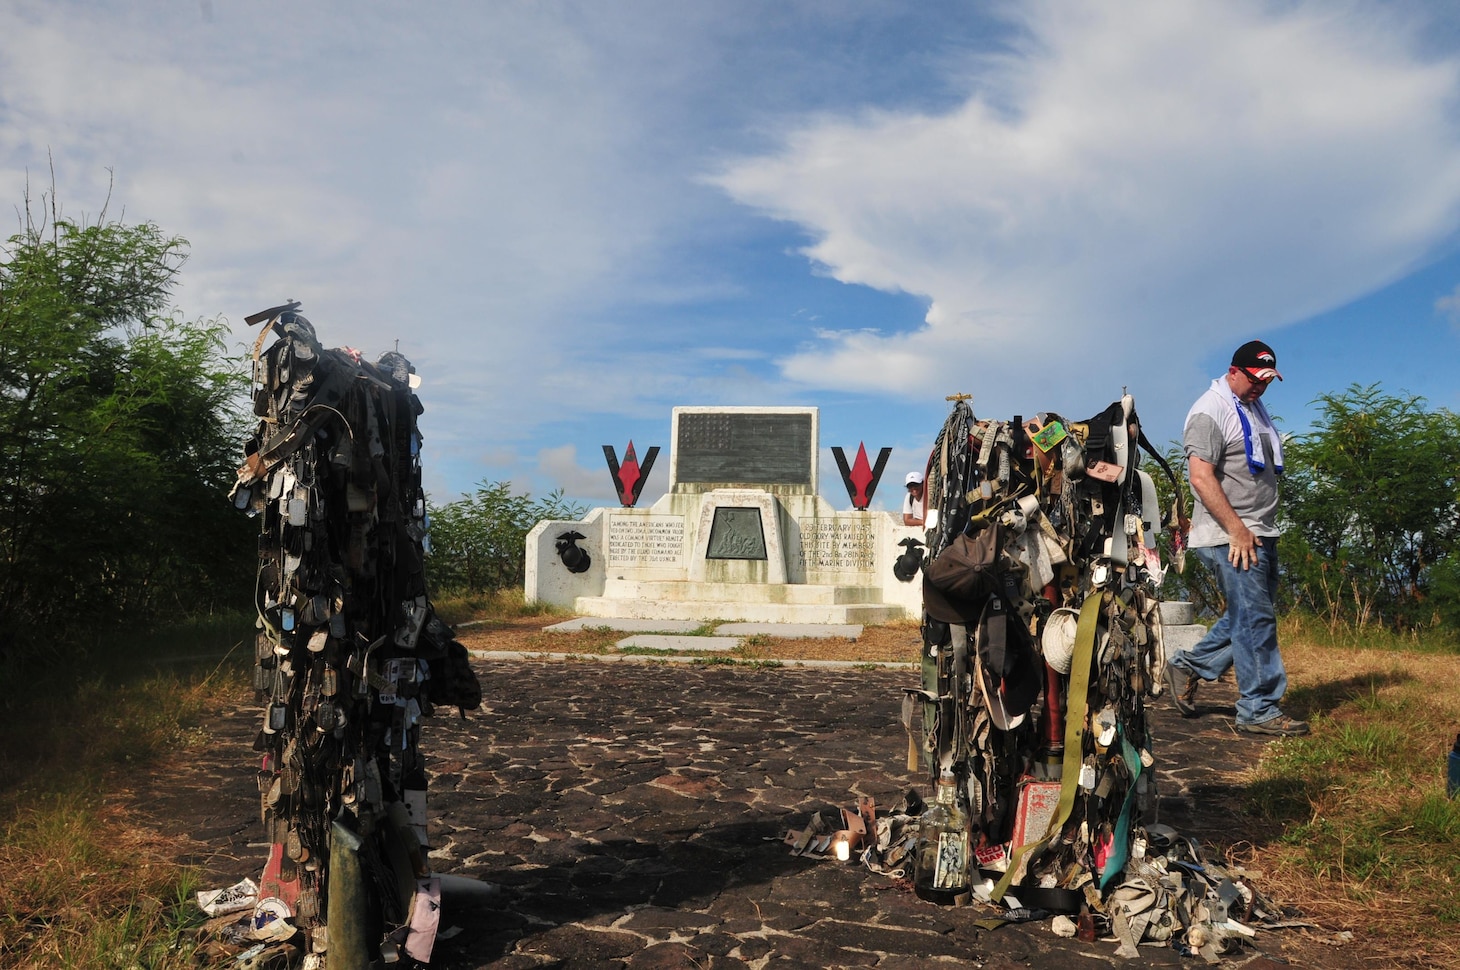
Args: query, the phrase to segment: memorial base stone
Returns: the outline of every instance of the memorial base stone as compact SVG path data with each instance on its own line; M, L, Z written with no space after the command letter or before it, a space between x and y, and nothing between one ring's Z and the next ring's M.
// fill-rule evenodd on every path
M528 535L525 597L590 617L809 624L875 624L921 615L921 585L897 580L891 571L906 538L923 539L923 530L901 526L900 517L883 511L837 511L817 493L818 416L815 408L675 408L670 490L650 508L599 508L578 522L540 522ZM581 536L576 545L590 555L589 568L571 573L557 556L557 541L571 531Z

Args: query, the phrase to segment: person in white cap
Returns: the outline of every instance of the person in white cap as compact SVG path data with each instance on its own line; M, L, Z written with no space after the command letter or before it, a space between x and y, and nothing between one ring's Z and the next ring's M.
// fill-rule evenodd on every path
M907 526L924 526L925 514L924 487L924 473L920 471L911 471L905 477L906 492L903 505L903 523Z

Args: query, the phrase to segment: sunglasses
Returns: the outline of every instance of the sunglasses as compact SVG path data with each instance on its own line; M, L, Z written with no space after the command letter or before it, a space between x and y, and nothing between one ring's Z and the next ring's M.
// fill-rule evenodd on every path
M1274 380L1273 376L1263 378L1259 377L1249 370L1245 368L1238 368L1250 382L1256 385L1265 386L1269 384Z

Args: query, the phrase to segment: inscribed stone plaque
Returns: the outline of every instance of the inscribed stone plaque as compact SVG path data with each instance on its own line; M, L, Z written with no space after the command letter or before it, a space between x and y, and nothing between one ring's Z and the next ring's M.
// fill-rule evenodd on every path
M728 559L763 560L767 559L765 541L759 508L731 507L716 507L705 559Z
M808 485L812 483L813 441L812 415L804 412L730 412L681 412L677 419L677 439L675 443L676 481L691 483L726 483L748 485Z
M811 569L868 572L875 568L876 529L870 521L839 519L803 519L799 521L801 540L801 554L803 566Z
M672 515L609 515L608 523L607 561L610 565L625 566L675 567L683 565L685 524L683 517Z

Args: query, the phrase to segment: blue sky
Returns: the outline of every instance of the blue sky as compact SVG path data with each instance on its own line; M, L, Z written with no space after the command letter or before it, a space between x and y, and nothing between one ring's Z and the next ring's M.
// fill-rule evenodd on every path
M11 208L55 184L66 215L95 216L113 179L110 211L188 238L193 249L176 302L188 317L224 316L246 341L245 314L297 298L327 345L406 353L421 374L428 489L442 502L486 479L539 495L557 487L588 505L613 502L601 445L668 446L673 405L819 405L823 494L848 508L828 447L896 448L878 504L898 502L901 472L921 463L955 392L970 392L980 418L1050 411L1087 418L1130 388L1154 442L1177 439L1185 409L1241 342L1258 335L1276 347L1285 380L1266 399L1289 431L1308 427L1317 395L1371 382L1460 411L1460 12L1453 4L1159 0L997 3L787 2L316 2L81 3L12 1L0 8L0 195ZM647 503L667 486L667 454L644 489Z

